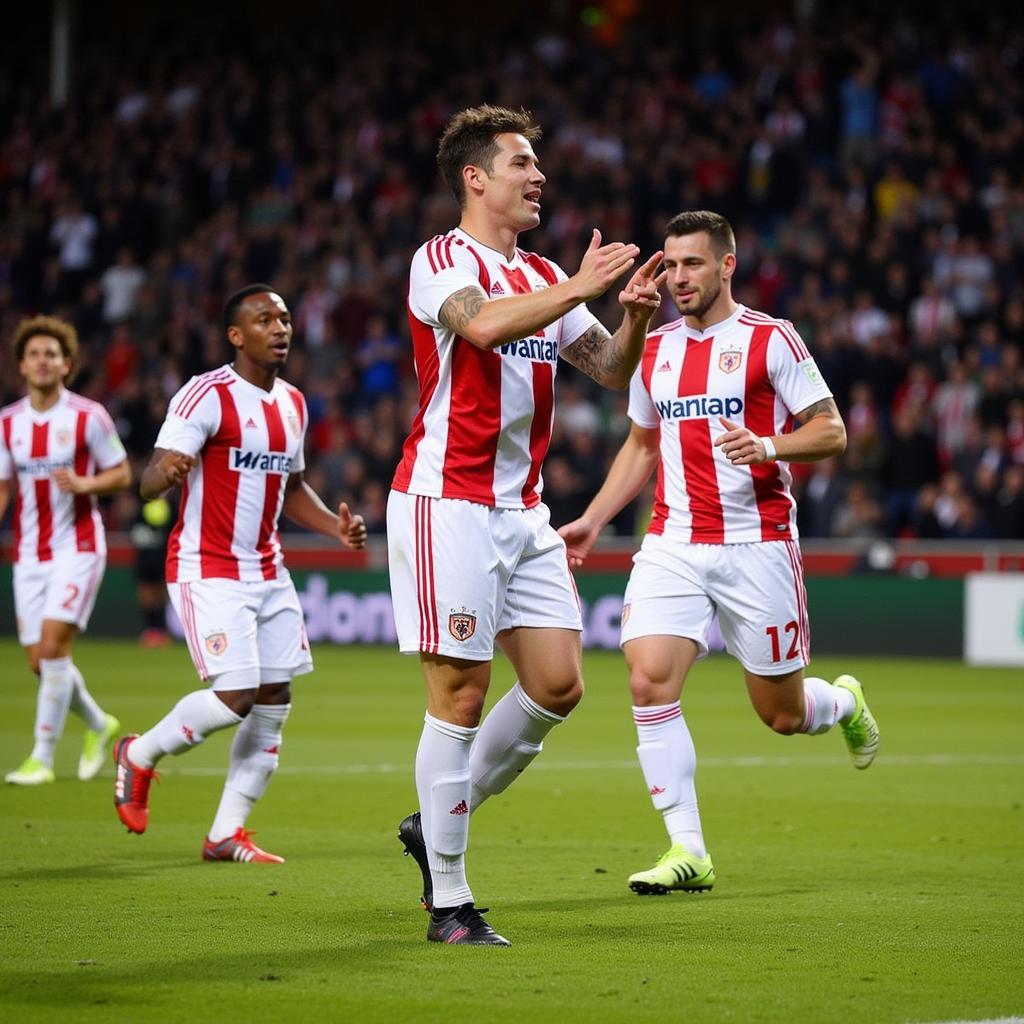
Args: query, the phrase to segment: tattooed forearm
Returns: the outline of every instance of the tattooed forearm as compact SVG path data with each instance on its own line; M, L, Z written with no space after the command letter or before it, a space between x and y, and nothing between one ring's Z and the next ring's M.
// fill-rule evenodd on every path
M445 327L459 335L463 334L465 328L479 312L482 307L488 300L483 290L477 286L469 286L452 294L444 303L438 315L439 320Z
M596 324L563 352L564 357L576 367L599 383L612 387L623 387L622 379L628 384L629 368L627 359L616 338L611 335L600 324Z
M839 417L839 413L834 399L830 397L815 403L803 410L795 414L798 421L802 424L806 423L816 416L827 415Z

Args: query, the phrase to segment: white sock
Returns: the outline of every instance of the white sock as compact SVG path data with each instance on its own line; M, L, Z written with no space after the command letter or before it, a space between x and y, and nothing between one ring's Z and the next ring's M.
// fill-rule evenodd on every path
M70 707L77 715L83 719L88 729L95 731L102 731L106 725L106 716L86 687L84 679L78 667L72 663L70 669L74 686Z
M127 749L127 757L139 767L151 768L166 754L178 754L200 744L211 733L230 726L239 724L243 719L224 704L212 690L200 690L188 694L177 703L170 713L145 733L137 737Z
M852 714L855 708L855 697L849 690L833 686L825 680L817 677L806 677L804 681L805 719L800 731L811 735L815 735L826 732L838 722Z
M474 812L489 796L503 792L542 750L543 739L554 726L564 721L564 717L545 709L532 700L517 681L514 686L494 706L486 717L472 746L470 756L470 770L472 782L471 807Z
M237 829L244 826L253 807L264 793L279 762L279 755L284 725L291 708L291 704L277 705L255 704L236 732L231 747L228 773L220 803L207 837L214 843L233 835Z
M632 708L639 741L637 752L654 807L662 813L672 844L681 844L696 857L707 856L701 825L695 788L696 752L678 701L673 704Z
M467 728L443 721L427 714L416 756L415 775L421 813L421 823L431 871L435 908L450 908L474 900L465 874L465 854L468 844L471 787L469 766L471 746L479 728Z
M37 698L37 710L34 731L34 745L31 756L49 767L53 765L55 749L63 731L74 687L71 671L71 657L40 660L40 683Z

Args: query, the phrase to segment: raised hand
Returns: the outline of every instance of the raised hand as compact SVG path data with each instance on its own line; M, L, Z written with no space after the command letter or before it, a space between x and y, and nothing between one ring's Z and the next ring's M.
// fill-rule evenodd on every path
M367 531L363 516L351 512L346 502L340 502L338 508L338 538L343 545L353 550L359 550L366 546L367 539Z
M581 261L580 267L573 279L581 290L581 301L589 301L604 293L618 277L632 267L639 253L639 249L636 245L617 242L602 245L602 237L600 231L595 227L590 244Z
M657 273L657 269L665 253L659 250L655 253L635 272L626 286L619 294L618 300L627 312L638 319L649 320L660 306L661 302L660 288L667 276L667 270Z

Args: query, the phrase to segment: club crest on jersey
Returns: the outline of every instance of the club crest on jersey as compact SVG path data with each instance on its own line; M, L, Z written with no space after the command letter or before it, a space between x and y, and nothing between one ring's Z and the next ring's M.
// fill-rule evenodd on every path
M294 438L299 438L301 434L301 426L297 414L293 413L289 413L286 417L290 429Z
M448 619L448 629L452 637L461 643L470 639L475 633L477 618L476 614L463 607L458 611L452 610Z
M205 645L207 650L210 655L217 656L221 655L227 650L228 644L228 638L224 632L216 632L210 634L205 637Z
M58 430L55 434L55 442L58 447L65 447L71 443L72 436L69 430Z
M719 353L719 368L726 373L731 373L739 369L742 363L743 356L741 350L725 350Z

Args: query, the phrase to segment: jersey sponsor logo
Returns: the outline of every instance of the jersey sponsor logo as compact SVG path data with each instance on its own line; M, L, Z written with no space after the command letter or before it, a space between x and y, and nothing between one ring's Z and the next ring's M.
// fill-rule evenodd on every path
M224 632L217 632L209 634L205 638L205 645L208 652L214 656L218 656L224 653L228 647L228 638Z
M558 356L558 347L556 342L539 337L533 337L526 339L505 343L497 347L500 355L522 358L537 362L556 363Z
M719 368L726 373L731 373L737 370L742 365L743 355L741 350L725 350L719 353Z
M15 462L15 468L18 474L38 478L46 478L52 476L56 468L73 468L73 461L71 457L59 458L48 458L44 457Z
M448 627L450 635L460 643L469 640L475 633L477 615L464 607L458 611L452 610L448 619Z
M238 472L246 471L285 475L291 472L293 457L284 453L274 452L255 452L233 447L229 451L229 468Z
M681 420L707 418L721 416L734 419L742 412L744 405L743 400L735 396L724 398L706 395L698 395L659 401L654 403L662 420Z

